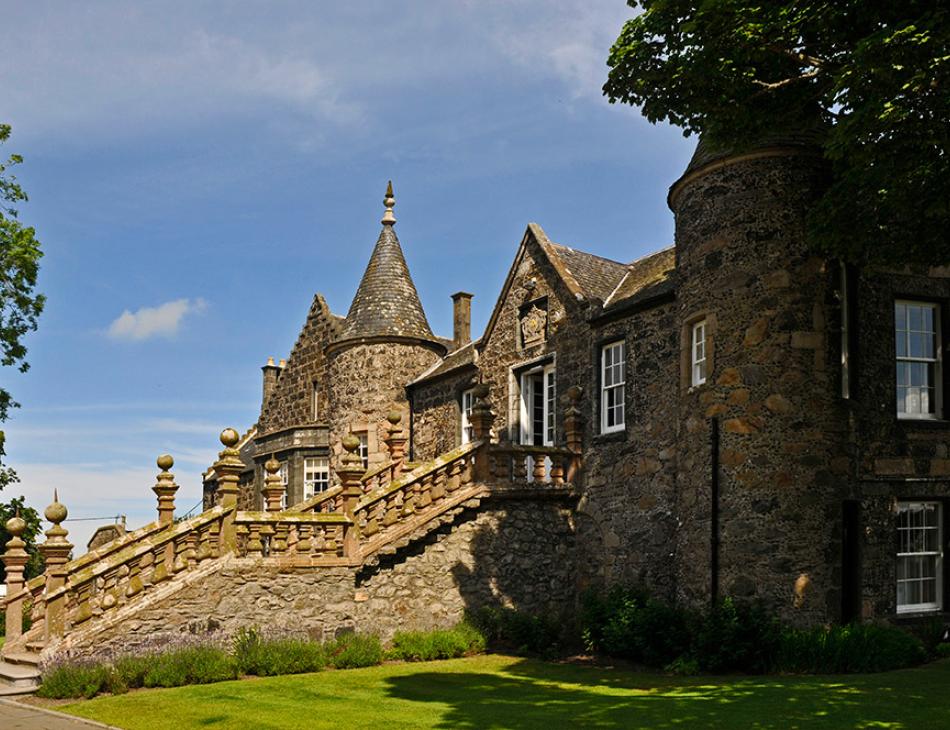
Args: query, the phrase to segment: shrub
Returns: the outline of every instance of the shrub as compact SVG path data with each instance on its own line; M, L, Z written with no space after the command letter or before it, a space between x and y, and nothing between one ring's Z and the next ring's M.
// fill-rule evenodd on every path
M55 699L74 698L91 698L98 694L107 690L110 684L110 672L108 667L104 665L85 662L71 662L52 667L44 672L42 685L37 689L37 696Z
M342 635L337 639L326 644L325 648L327 663L338 669L367 667L381 664L383 657L383 650L378 637L374 635L358 634L350 632Z
M222 649L214 647L195 647L152 656L149 661L149 665L144 677L143 687L174 687L189 684L203 684L236 679L238 675L238 668L236 660Z
M950 643L941 643L936 646L935 651L936 656L942 658L946 658L950 657Z
M783 633L776 666L781 671L808 673L851 673L884 671L912 666L922 662L928 657L923 642L905 631L892 626L875 624L850 624L845 626L819 627L808 629L786 629Z
M467 615L467 619L484 637L489 644L496 648L523 654L534 654L546 657L553 657L561 653L564 642L562 635L562 624L551 619L501 607L483 607Z
M683 611L648 597L645 593L637 589L616 588L599 600L591 595L586 598L582 615L584 620L583 637L587 649L639 662L651 666L662 667L682 656L689 648L688 615Z
M702 615L694 632L691 653L703 671L716 672L740 671L753 673L768 672L774 664L781 640L781 627L777 620L758 604L742 603L726 598Z
M482 652L485 647L485 639L475 627L465 621L452 628L445 630L399 632L394 635L391 647L387 653L388 658L406 661L427 661L460 657L468 654Z
M116 687L128 689L140 688L145 686L145 677L148 672L152 659L152 655L127 655L119 658L113 663L113 679ZM112 689L113 693L119 693Z
M326 663L324 648L318 643L302 639L286 638L266 639L255 629L241 629L235 639L234 646L234 656L240 673L262 676L271 676L321 671Z

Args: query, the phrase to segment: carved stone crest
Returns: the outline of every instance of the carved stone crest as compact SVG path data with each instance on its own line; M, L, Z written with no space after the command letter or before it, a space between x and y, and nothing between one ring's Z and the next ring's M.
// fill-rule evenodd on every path
M543 342L545 339L547 319L547 312L534 304L523 316L521 322L521 328L524 346L527 347Z

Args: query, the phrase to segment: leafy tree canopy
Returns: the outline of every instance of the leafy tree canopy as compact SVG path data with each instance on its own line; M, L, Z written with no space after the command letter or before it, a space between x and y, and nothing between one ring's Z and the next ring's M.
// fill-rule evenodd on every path
M16 366L23 373L29 368L26 358L27 351L23 339L27 333L36 329L37 321L45 302L44 296L35 292L39 263L42 253L33 228L24 226L18 219L16 205L27 200L27 196L10 171L12 167L22 162L20 155L12 154L6 161L0 160L0 366ZM5 388L0 387L0 422L6 420L11 409L18 406ZM17 479L15 473L0 463L0 488ZM0 146L7 141L11 132L10 125L0 124ZM0 460L5 455L3 432L0 430Z
M638 106L651 122L668 121L691 133L702 133L714 146L740 146L780 130L817 125L826 127L823 145L831 173L828 186L809 218L811 242L819 252L859 263L944 265L950 262L950 68L950 5L932 0L882 3L854 0L779 2L762 3L734 0L628 0L628 4L643 11L625 24L608 58L610 69L604 91L609 100Z

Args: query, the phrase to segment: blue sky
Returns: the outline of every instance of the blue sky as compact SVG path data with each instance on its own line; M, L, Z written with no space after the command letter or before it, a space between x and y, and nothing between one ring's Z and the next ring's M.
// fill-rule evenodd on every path
M0 372L0 379L23 405L5 426L9 461L23 477L3 498L21 493L42 509L56 486L73 518L125 513L133 526L154 518L154 458L165 450L175 455L180 512L200 499L200 473L215 456L221 427L247 428L258 415L261 366L268 356L287 357L315 291L322 292L335 312L345 314L379 230L385 181L394 180L398 233L431 324L439 334L451 335L451 292L473 291L473 331L481 332L528 221L540 222L552 240L626 262L672 242L672 217L665 205L666 190L684 168L695 143L673 128L648 124L634 108L609 105L601 94L608 48L631 13L622 0L362 2L32 2L6 4L0 29L0 120L13 124L13 138L0 153L25 156L17 175L31 197L20 218L36 228L45 250L40 287L49 300L38 331L29 338L30 373ZM94 523L67 523L76 544L84 544Z

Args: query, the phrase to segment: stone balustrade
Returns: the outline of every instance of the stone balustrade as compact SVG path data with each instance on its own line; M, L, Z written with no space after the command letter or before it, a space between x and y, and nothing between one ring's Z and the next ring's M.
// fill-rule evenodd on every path
M286 512L240 512L235 519L237 530L237 554L242 557L275 558L286 564L296 566L343 565L359 563L359 547L353 520L344 514L336 513L302 513Z

